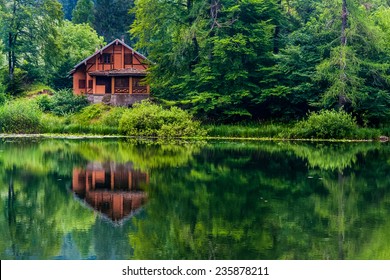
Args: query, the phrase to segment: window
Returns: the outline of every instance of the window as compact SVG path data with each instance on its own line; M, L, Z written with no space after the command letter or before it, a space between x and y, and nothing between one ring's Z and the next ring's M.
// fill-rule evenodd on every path
M117 87L122 88L129 88L129 78L127 77L116 77L115 80L115 85L116 89Z
M79 82L79 89L85 89L86 85L86 83L85 79L80 79Z
M101 62L105 64L110 64L111 62L111 54L106 54L105 52L101 58Z
M129 93L129 78L127 77L116 77L115 80L115 93Z
M143 79L139 77L133 77L133 93L147 93L147 86L143 84Z
M125 65L129 65L133 64L132 61L132 55L131 53L129 54L125 54L124 57L124 61Z

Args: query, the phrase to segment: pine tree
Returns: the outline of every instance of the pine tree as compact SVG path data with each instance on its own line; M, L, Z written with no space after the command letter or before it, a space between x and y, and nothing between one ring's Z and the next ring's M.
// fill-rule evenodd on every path
M109 42L115 39L120 38L118 39L124 38L128 44L130 41L130 37L128 33L130 26L133 21L133 16L129 14L129 10L133 7L134 3L133 0L96 0L95 11L95 19L94 26L98 33L100 35L104 36L105 40Z
M155 96L162 99L175 101L188 107L200 117L224 120L236 120L247 119L258 114L258 109L254 101L261 93L263 75L274 63L272 55L274 48L275 27L279 24L280 15L280 9L277 1L248 0L238 2L229 0L221 1L188 1L179 5L174 2L161 3L154 0L138 0L134 11L137 18L132 26L132 32L139 40L137 46L146 49L151 60L156 63L151 68L151 73L149 80L154 90Z
M76 24L85 23L89 24L92 26L94 22L95 18L94 13L94 4L92 0L79 0L75 8L72 13L72 22Z
M64 15L65 19L70 20L72 19L72 13L76 5L78 0L60 0L58 1L62 4L63 8Z

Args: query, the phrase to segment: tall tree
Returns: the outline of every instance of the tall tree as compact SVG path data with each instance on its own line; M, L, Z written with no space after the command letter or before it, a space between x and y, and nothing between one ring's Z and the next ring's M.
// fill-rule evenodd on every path
M72 19L72 14L73 10L75 7L78 1L79 0L60 0L58 1L62 4L63 8L64 15L65 19L70 20Z
M1 35L5 44L5 49L7 53L9 79L12 84L16 67L27 67L28 74L42 79L51 66L55 64L57 47L56 39L57 35L56 27L60 24L63 16L60 3L56 0L22 0L4 1L0 3L1 8L0 13L0 18L2 29ZM34 72L38 69L42 71L39 73Z
M104 36L105 40L109 42L117 38L124 38L128 44L131 42L130 37L128 33L129 28L133 21L134 17L131 15L129 15L129 10L133 7L134 3L133 0L96 0L95 19L95 24L94 26L98 33L100 35Z
M377 9L388 9L384 3L377 5L367 3L363 5L359 1L351 0L334 1L330 0L331 7L325 7L320 14L328 21L333 20L329 27L336 31L330 46L328 55L324 56L322 61L317 68L319 81L327 83L322 96L322 105L328 107L339 107L357 114L361 122L378 123L378 118L383 120L389 117L390 111L384 111L383 107L389 107L390 95L386 92L390 85L390 66L388 62L390 53L383 46L384 30L376 22ZM369 103L371 108L366 110Z
M172 2L161 3L154 0L138 0L134 10L136 19L132 27L132 32L139 41L137 47L146 49L151 60L157 63L151 67L150 81L156 96L163 99L176 100L190 105L191 109L199 116L230 120L238 120L256 115L258 111L253 101L261 92L260 80L268 73L268 69L274 65L272 55L275 45L275 28L278 24L280 19L280 6L277 1L253 0L246 0L238 2L227 0Z
M94 22L95 18L94 11L94 4L92 0L79 0L75 8L72 13L72 22L76 24L85 23L89 24L92 26Z

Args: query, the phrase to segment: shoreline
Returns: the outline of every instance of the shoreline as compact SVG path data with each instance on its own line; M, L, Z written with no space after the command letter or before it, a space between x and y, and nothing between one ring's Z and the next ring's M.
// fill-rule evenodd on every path
M201 141L214 140L221 140L244 141L271 141L290 142L294 141L303 142L318 142L353 143L362 143L373 142L386 143L390 140L383 141L379 139L313 139L305 139L283 138L259 137L220 137L216 136L198 137L188 137L170 138L152 137L134 136L112 135L83 134L17 134L9 134L1 133L0 138L4 139L11 138L31 138L66 139L129 139L152 140L162 140L166 141L175 140L197 140Z

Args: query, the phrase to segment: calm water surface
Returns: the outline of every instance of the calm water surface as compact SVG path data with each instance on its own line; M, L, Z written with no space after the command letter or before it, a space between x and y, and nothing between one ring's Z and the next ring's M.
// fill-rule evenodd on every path
M378 143L358 143L338 144L278 142L205 142L164 144L145 141L97 140L9 139L0 139L0 259L390 259L390 145Z

